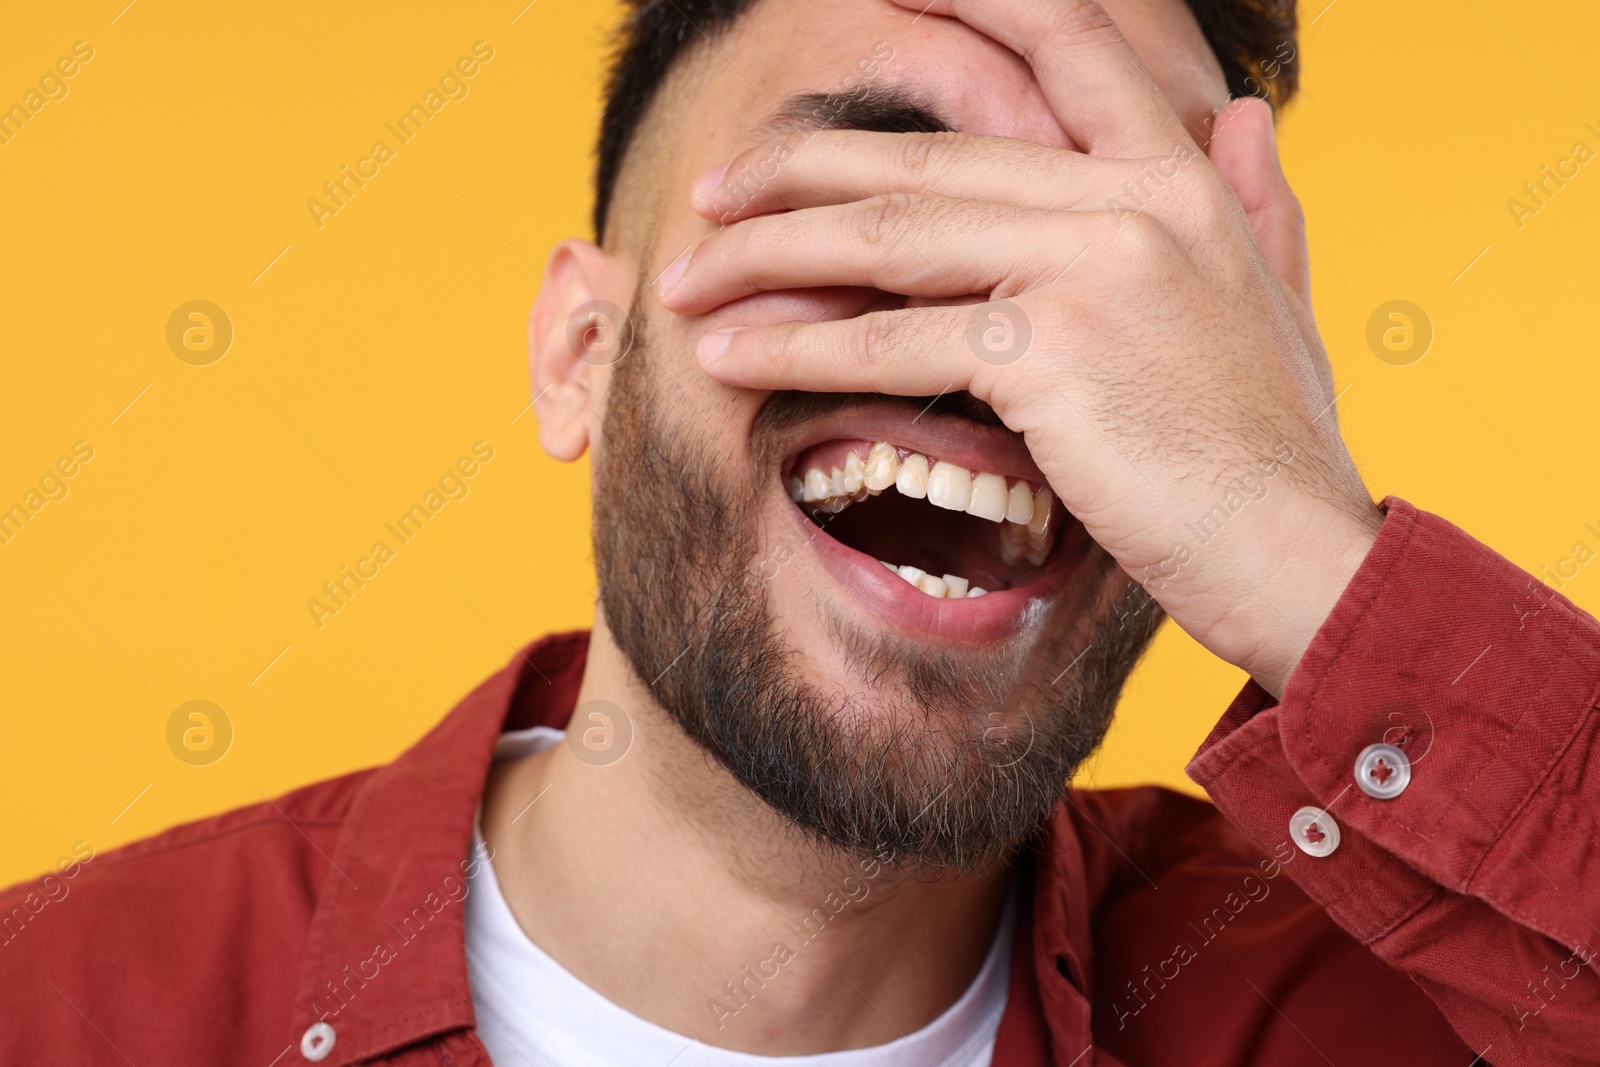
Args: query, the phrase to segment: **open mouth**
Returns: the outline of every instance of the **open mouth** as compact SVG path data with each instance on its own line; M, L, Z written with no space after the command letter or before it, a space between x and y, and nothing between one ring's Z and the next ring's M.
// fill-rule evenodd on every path
M777 504L788 509L810 557L837 590L901 633L922 640L966 645L1009 640L1087 605L1107 567L1086 528L1054 496L1021 434L1006 426L987 403L958 391L930 398L858 394L773 393L754 431L774 446ZM837 625L854 623L830 597L818 600Z
M993 592L1023 590L1043 579L1067 515L1043 482L970 467L886 440L834 439L807 448L796 457L786 476L789 495L814 525L839 544L873 559L927 597L948 600L972 599Z

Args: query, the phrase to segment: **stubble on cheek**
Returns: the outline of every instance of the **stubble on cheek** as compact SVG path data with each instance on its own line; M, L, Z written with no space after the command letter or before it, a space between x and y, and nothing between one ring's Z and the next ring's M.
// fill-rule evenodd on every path
M1070 773L1100 742L1123 680L1160 616L1126 608L1102 572L1102 587L1073 613L1061 607L1037 640L1008 655L932 651L897 635L873 633L789 578L762 580L762 552L800 539L763 529L762 499L775 500L776 435L757 418L754 449L717 449L694 422L693 411L652 378L654 352L636 304L634 349L613 372L595 468L595 555L606 622L638 677L666 713L753 795L820 843L858 856L892 855L906 865L973 869L1014 853L1026 844L1060 796ZM803 649L772 608L777 589L803 611L807 596L822 616L803 630L833 648ZM796 400L796 410L814 410L830 398Z

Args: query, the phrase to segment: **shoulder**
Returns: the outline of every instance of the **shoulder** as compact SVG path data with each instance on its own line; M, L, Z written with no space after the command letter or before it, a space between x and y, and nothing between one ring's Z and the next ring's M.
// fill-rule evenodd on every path
M1267 874L1274 859L1278 866L1291 861L1295 851L1286 836L1281 848L1268 852L1231 823L1209 801L1162 787L1144 786L1135 788L1070 791L1059 815L1072 821L1085 856L1085 874L1093 893L1115 893L1153 880L1175 879L1186 884L1254 873Z
M1349 1047L1349 1028L1361 1028L1405 1063L1455 1063L1465 1047L1413 980L1386 965L1337 925L1292 880L1297 864L1318 863L1284 838L1266 849L1245 835L1207 801L1158 787L1072 793L1068 811L1084 847L1089 895L1094 902L1096 1041L1130 1062L1146 1062L1178 1030L1203 1030L1214 1037L1206 1046L1235 1050L1249 1062L1292 1062L1306 1053L1308 1040L1329 1048Z
M285 796L178 827L113 851L98 853L84 841L43 877L0 891L0 1001L6 1003L7 1026L0 1028L0 1059L52 1048L62 1053L62 1062L98 1061L115 1046L140 1062L135 1048L161 1056L173 1049L173 1031L246 1039L259 1027L281 1028L292 996L310 920L327 878L339 877L328 861L351 805L371 770L307 786Z

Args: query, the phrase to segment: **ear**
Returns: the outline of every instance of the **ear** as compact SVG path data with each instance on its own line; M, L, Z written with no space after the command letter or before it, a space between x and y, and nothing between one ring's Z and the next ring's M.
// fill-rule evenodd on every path
M593 442L599 423L602 368L615 361L607 347L625 343L625 311L604 298L613 291L617 271L610 255L590 242L573 239L558 244L550 255L543 284L531 312L529 327L530 364L541 447L553 458L566 462L578 459Z

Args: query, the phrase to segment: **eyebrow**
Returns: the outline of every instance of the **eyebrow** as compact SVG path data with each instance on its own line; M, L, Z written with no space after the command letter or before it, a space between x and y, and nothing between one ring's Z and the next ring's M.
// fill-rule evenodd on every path
M757 134L822 130L856 130L891 133L932 133L953 131L954 127L944 120L929 103L903 88L891 86L862 86L843 92L806 92L790 97L754 130Z

